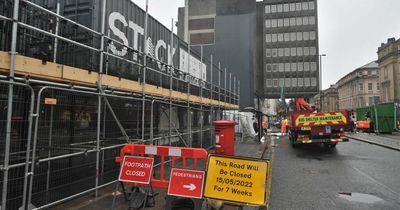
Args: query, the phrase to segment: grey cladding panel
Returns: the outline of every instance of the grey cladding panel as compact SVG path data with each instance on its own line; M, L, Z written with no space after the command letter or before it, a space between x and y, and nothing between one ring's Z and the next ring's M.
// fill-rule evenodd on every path
M254 13L255 11L256 5L256 1L254 0L217 0L217 15L219 16L228 15L232 15L245 14Z
M201 33L197 34L191 34L190 37L191 45L207 45L214 44L215 34L213 33Z
M214 18L207 18L203 19L193 19L189 20L189 30L197 30L210 29L214 29Z

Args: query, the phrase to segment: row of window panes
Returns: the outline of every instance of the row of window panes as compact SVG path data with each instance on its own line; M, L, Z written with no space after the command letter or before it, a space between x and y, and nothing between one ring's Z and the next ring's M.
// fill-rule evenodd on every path
M317 55L316 48L317 47L299 47L295 48L280 48L266 49L266 56L267 58L272 57L281 57L300 56L313 56Z
M306 31L304 32L298 32L284 33L270 34L266 34L266 41L267 43L274 42L281 42L300 41L316 40L316 35L315 31Z
M291 3L272 5L266 5L265 8L265 13L267 14L272 13L289 12L293 11L297 11L314 10L315 8L315 4L312 0L308 2Z
M316 87L317 85L317 79L313 77L314 78L310 78L306 77L307 78L290 78L270 79L266 79L266 87Z
M315 62L300 62L296 63L276 63L266 64L266 72L286 72L305 71L316 71L317 69L317 63Z
M306 16L304 17L294 17L290 18L272 19L266 19L265 22L265 27L268 28L282 27L297 26L311 25L315 25L315 16Z

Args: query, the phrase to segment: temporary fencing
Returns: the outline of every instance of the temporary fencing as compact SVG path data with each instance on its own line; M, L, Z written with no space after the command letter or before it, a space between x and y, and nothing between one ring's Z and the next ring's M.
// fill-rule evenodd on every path
M0 3L0 54L10 57L9 69L0 65L0 161L1 209L36 208L40 209L47 208L87 193L93 192L116 181L120 165L114 161L121 148L127 143L132 143L209 148L213 145L214 131L211 124L213 120L221 119L224 106L222 102L239 105L238 85L232 84L233 91L221 67L188 50L206 64L210 79L201 79L181 70L176 67L177 59L172 64L134 49L109 36L106 31L90 27L74 12L91 11L85 3L79 2L75 5L64 5L64 1L51 0L47 1L5 0ZM19 55L40 59L43 66L50 62L59 66L54 71L63 73L64 65L88 71L87 76L96 71L98 76L92 84L70 84L70 81L48 79L55 72L49 71L42 77L16 73L15 66L21 70L21 66L29 67L29 63L13 63ZM125 89L114 89L103 85L103 76L115 76L119 78L137 82L138 86L143 88L143 92L131 92ZM148 95L144 90L148 84L158 89L163 88L169 95ZM127 49L127 56L121 58L110 52L111 42L114 47ZM187 99L172 97L173 92L187 96ZM100 0L98 6L105 10L106 0ZM73 9L60 12L59 2L66 8ZM97 18L104 24L106 13ZM196 102L190 99L191 95L201 99ZM180 42L179 46L187 50L188 46ZM219 76L212 78L213 71L218 72Z

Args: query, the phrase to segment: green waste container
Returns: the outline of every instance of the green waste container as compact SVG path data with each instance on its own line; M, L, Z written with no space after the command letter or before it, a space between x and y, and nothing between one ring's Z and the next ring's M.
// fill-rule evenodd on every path
M397 130L397 121L398 109L394 103L384 103L382 104L369 106L365 107L357 108L356 112L357 114L357 121L366 120L366 112L370 112L370 118L372 121L375 132L382 133L391 133L396 130Z

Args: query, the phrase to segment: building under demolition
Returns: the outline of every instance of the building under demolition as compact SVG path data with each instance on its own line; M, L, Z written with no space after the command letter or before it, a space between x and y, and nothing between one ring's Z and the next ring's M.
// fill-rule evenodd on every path
M223 110L239 109L239 81L224 77L212 78L214 71L221 72L222 66L214 65L219 62L204 58L168 29L130 1L92 0L69 1L53 0L2 0L0 5L0 163L1 209L16 209L33 205L38 208L46 208L86 193L95 192L100 188L116 182L119 166L115 161L121 147L129 142L146 144L183 146L208 148L213 145L212 121L223 118Z

